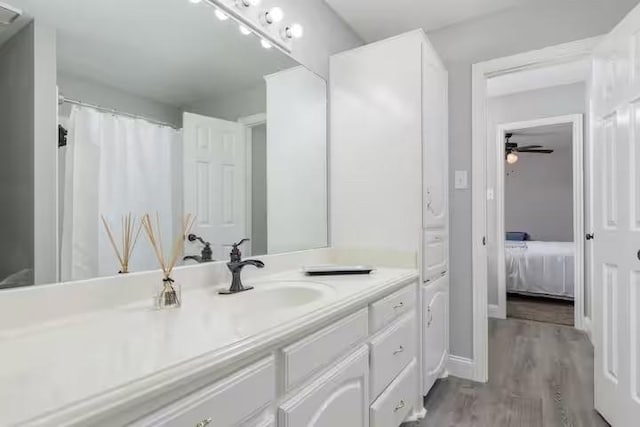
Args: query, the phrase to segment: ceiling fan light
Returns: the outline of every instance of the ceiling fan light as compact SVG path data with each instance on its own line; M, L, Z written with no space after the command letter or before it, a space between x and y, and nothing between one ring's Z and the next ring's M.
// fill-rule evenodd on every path
M519 158L517 154L513 152L511 152L507 154L506 159L507 163L511 164L515 164L518 160Z

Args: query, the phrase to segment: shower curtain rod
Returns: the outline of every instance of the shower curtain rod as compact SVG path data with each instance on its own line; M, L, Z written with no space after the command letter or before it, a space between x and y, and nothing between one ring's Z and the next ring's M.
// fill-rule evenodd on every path
M68 98L67 98L60 94L58 98L58 104L60 105L65 103L92 108L96 110L106 112L131 118L144 120L150 123L163 126L169 127L176 130L179 130L179 128L173 124L166 122L161 121L144 116L123 112L115 109L102 106Z

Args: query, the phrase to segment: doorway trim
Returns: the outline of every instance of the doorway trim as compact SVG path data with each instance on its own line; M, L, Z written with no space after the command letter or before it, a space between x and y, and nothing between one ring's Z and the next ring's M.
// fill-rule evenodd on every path
M584 120L582 114L572 114L503 124L497 126L495 145L493 151L497 154L495 199L497 208L495 235L490 237L493 242L502 242L506 233L505 196L505 134L509 131L561 124L572 124L572 186L573 238L575 247L574 262L574 324L577 329L584 330L584 239ZM496 266L498 285L498 304L493 311L489 306L489 314L493 317L506 319L507 300L505 250L504 245L499 244L497 253Z
M246 201L245 206L246 210L245 215L245 229L248 237L252 237L252 214L253 210L252 203L252 161L253 141L252 136L253 132L253 128L267 123L267 116L265 112L251 115L238 118L238 123L243 124L245 128L246 152L246 177L245 181ZM244 253L248 256L254 255L252 248L252 242L250 241L245 244Z
M488 379L488 318L487 277L486 222L487 218L486 205L487 193L486 170L487 126L488 109L487 80L491 77L573 61L590 57L593 50L602 38L595 37L523 53L512 56L490 60L472 65L472 240L472 262L473 354L473 380L485 383Z

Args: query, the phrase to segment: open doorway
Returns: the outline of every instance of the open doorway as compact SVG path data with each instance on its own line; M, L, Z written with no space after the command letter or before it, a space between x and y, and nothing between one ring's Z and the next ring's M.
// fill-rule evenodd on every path
M582 168L583 122L581 114L497 125L496 148L501 161L497 161L497 214L496 241L504 238L504 244L497 247L496 275L498 288L498 306L494 311L494 317L506 317L572 326L579 325L583 306L582 273L584 264L582 239L583 215L583 172Z

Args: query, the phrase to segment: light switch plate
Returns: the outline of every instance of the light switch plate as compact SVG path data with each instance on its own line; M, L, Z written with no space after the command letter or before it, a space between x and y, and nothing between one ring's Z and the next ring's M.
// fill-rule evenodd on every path
M459 170L455 171L455 189L468 189L468 172L465 170Z

